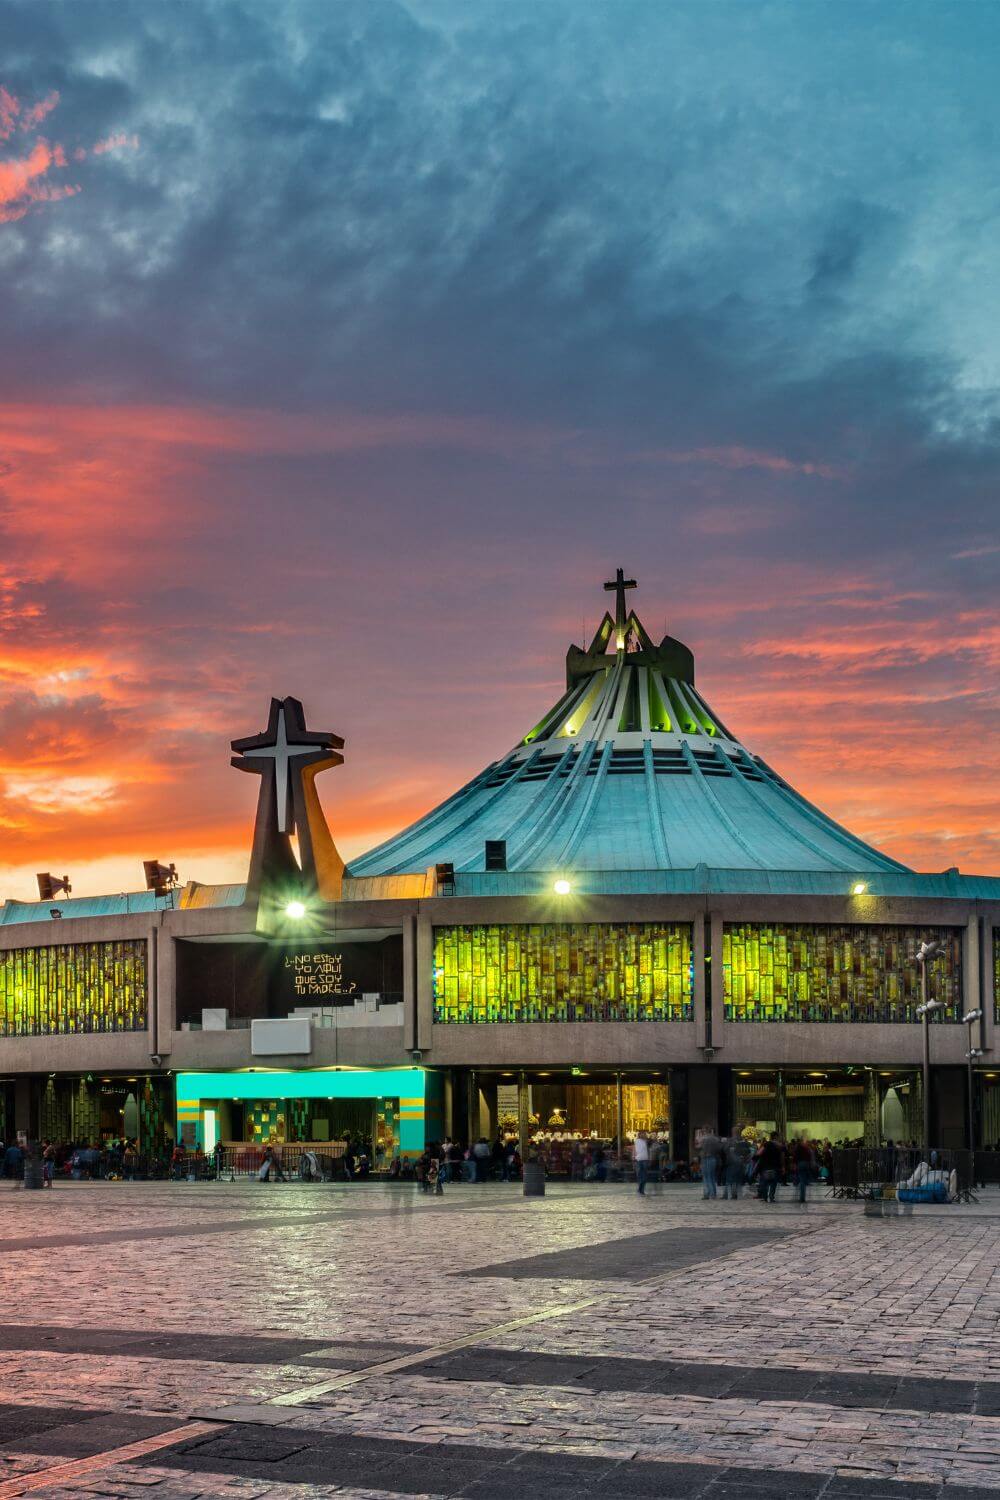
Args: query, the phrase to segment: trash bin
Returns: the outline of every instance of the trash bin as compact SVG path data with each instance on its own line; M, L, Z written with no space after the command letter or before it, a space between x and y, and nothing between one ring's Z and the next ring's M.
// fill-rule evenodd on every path
M523 1180L523 1196L544 1196L545 1190L545 1181L544 1168L542 1162L538 1160L529 1160L524 1163L522 1174Z

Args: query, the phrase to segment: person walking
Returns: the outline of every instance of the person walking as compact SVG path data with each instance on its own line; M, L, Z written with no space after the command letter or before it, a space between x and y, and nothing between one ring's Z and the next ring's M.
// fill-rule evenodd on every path
M487 1166L491 1158L491 1149L485 1137L480 1137L473 1147L472 1156L474 1165L475 1181L484 1184L487 1180Z
M47 1139L43 1141L42 1162L42 1173L43 1187L51 1189L53 1184L53 1180L56 1161L56 1147L51 1140Z
M650 1153L648 1139L645 1131L640 1130L636 1136L633 1148L633 1159L635 1167L637 1183L637 1193L644 1197L648 1174Z
M750 1153L749 1144L744 1140L738 1126L725 1142L725 1171L723 1193L723 1199L739 1200L747 1174L747 1167Z
M771 1136L763 1145L759 1153L758 1162L761 1186L761 1195L764 1202L774 1204L778 1178L782 1165L782 1150L777 1132L772 1132Z
M816 1160L814 1151L804 1133L797 1141L793 1149L793 1160L794 1164L799 1203L804 1205L807 1201L807 1188L815 1173Z
M722 1156L722 1141L711 1127L706 1126L703 1130L700 1143L700 1148L703 1188L703 1199L715 1199L717 1195L717 1181L719 1164Z

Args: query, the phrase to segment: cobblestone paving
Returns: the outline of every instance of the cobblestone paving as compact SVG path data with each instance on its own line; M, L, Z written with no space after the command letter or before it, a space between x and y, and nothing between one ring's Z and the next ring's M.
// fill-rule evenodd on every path
M0 1496L155 1495L159 1500L420 1494L481 1496L686 1495L946 1496L1000 1495L1000 1193L984 1194L979 1206L918 1210L910 1220L870 1221L858 1205L821 1200L811 1205L703 1202L695 1189L668 1189L644 1201L624 1187L550 1188L544 1200L525 1200L516 1187L460 1185L436 1200L407 1187L241 1184L74 1184L31 1195L0 1184L0 1400ZM146 1439L154 1446L125 1463L101 1456Z

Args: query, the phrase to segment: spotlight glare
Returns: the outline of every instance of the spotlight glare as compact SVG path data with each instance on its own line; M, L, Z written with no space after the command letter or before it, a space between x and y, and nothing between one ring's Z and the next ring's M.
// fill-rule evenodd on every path
M554 884L554 892L560 895L568 895L571 890L571 885L569 881L565 879L557 879Z
M305 916L306 910L304 903L298 900L291 900L285 907L285 913L290 919L299 920Z
M867 885L862 882L856 882L852 888L852 894L857 895L864 894L867 890Z

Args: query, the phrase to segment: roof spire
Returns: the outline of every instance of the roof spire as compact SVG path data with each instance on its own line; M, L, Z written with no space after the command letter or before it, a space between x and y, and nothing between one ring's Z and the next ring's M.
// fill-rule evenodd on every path
M616 651L620 653L624 652L627 620L626 609L626 590L636 588L637 584L635 579L625 579L623 570L620 566L616 571L616 577L614 581L604 582L604 591L614 591L616 595L616 614L615 625Z

